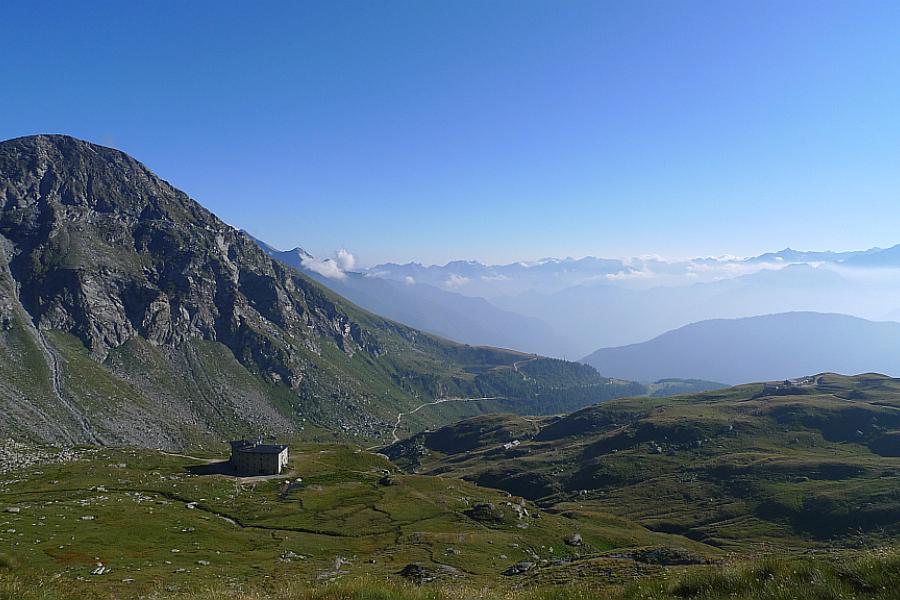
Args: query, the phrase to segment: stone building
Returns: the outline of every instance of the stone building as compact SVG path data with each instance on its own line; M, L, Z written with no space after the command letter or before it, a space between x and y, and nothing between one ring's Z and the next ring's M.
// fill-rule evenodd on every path
M288 457L288 445L264 444L259 441L236 440L230 442L231 448L230 465L237 474L246 476L257 475L271 475L280 474L287 465Z

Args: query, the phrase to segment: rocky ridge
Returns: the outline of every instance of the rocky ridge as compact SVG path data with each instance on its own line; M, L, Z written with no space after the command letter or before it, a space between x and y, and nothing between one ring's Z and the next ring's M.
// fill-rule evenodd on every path
M452 343L366 312L293 269L272 259L249 238L122 152L65 136L41 135L0 142L0 356L0 404L4 409L0 431L54 443L123 443L169 447L210 443L235 434L294 436L310 429L374 438L384 434L398 413L431 398L503 396L515 410L517 400L531 400L520 409L539 413L540 379L526 382L512 367L525 357L519 353ZM576 391L580 405L610 396L610 390ZM462 409L436 406L429 419ZM556 371L584 369L561 361Z

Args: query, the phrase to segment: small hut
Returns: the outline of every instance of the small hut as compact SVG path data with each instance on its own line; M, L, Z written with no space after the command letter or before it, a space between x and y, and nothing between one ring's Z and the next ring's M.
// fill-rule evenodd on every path
M230 442L231 450L230 464L233 470L240 475L248 476L259 475L279 475L287 465L288 457L288 446L279 444L264 444L260 441L235 440Z

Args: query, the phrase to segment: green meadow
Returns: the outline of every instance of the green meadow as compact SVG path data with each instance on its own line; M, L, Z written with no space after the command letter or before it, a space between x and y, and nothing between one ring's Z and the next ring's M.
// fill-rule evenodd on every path
M894 446L900 419L896 381L873 376L850 378L825 375L793 386L747 386L688 396L615 400L562 417L480 416L418 435L376 452L346 443L293 443L289 465L282 477L239 478L221 474L216 465L226 458L225 449L177 455L156 450L84 447L57 455L47 448L16 446L20 458L37 452L45 458L0 473L0 598L22 600L155 598L160 599L383 599L518 598L725 599L899 598L900 459Z

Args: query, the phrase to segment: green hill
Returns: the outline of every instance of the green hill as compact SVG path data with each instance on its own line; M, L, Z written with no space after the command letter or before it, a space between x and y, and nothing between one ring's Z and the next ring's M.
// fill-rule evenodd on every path
M663 487L652 496L630 492L628 501L600 502L609 488L536 502L450 476L401 473L386 457L343 444L292 445L288 470L283 476L239 478L217 474L216 454L182 455L151 450L102 448L56 449L7 442L0 445L0 597L4 600L121 600L129 597L168 600L448 600L462 598L549 600L583 600L590 598L675 600L892 599L900 576L900 559L891 547L869 548L868 543L893 540L889 526L883 534L861 532L844 544L822 542L812 533L762 545L759 533L749 535L745 546L716 547L717 539L694 540L696 528L683 535L658 531L615 513L630 511L639 522L649 513L672 509L688 512L685 491L678 495L658 476L647 483ZM498 427L489 431L490 418L479 418L460 424L461 454L480 454L479 446L493 447L505 440L504 431L519 437L536 434L550 426L515 418L497 419ZM711 516L717 508L705 494L689 500L694 512ZM882 494L897 490L896 481L888 481ZM799 541L796 550L783 542Z
M424 583L423 578L462 585L500 587L522 579L502 574L521 561L532 562L531 568L562 566L576 560L634 548L680 547L699 561L719 557L719 551L674 535L655 533L612 515L589 520L549 513L520 498L455 479L401 474L386 458L345 445L307 444L293 447L286 477L238 478L209 474L209 458L172 455L150 450L88 449L58 453L38 448L17 447L20 454L43 453L43 460L15 469L15 477L0 486L3 528L0 532L0 591L9 566L19 575L58 580L67 584L73 597L85 598L100 593L118 597L151 593L162 580L173 590L200 590L209 585L256 584L267 578L288 578L308 584L359 578ZM582 537L579 546L567 545L564 540L577 532ZM104 574L90 575L99 564L105 567ZM623 564L637 565L634 560L617 559ZM8 457L12 447L5 447L0 454Z
M550 510L583 512L600 511L618 514L656 531L680 534L718 548L746 552L751 549L844 546L896 539L900 531L900 381L875 374L852 377L824 374L792 382L747 385L714 392L668 398L642 398L615 400L562 417L527 420L512 415L486 416L411 437L388 448L384 453L412 472L458 477L527 497Z

